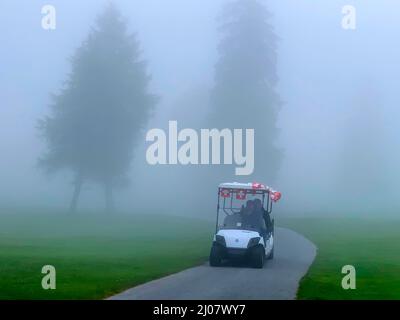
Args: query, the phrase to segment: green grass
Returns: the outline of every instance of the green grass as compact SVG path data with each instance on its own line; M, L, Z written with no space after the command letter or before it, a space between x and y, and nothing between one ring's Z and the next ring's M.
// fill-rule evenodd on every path
M0 216L0 299L101 299L136 285L203 263L207 259L214 225L204 221L188 218L148 215L117 215L113 217L90 214L73 217L57 212L37 215L3 210ZM298 299L400 299L400 220L327 218L279 218L279 225L288 227L303 234L318 246L317 257L309 272L302 280L298 294ZM354 265L357 272L357 290L343 290L341 286L341 269L346 264ZM57 289L45 291L41 286L41 270L44 265L54 265L57 272Z
M25 215L20 213L8 214L0 216L0 299L101 299L131 287L201 263L208 257L213 225L206 222L188 218L147 215L106 217L97 215L70 217L61 214L43 215ZM43 290L41 286L42 275L41 270L44 265L52 265L56 268L57 282L57 290Z
M377 217L377 219L317 218L281 219L280 224L302 233L317 245L318 249L317 257L309 272L302 280L298 294L298 299L400 299L400 220L389 220ZM344 290L341 286L342 275L341 270L344 265L353 265L356 269L356 290Z

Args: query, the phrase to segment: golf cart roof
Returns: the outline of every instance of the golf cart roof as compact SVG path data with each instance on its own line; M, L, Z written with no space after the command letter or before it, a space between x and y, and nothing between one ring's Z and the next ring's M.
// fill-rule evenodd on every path
M232 193L236 195L236 199L243 200L246 198L246 194L259 194L263 195L268 194L272 201L276 202L280 200L282 196L280 192L276 191L269 187L263 184L254 182L255 183L242 183L235 182L231 183L223 183L219 185L219 195L224 198L230 198Z
M263 184L259 183L242 183L235 182L231 183L221 183L219 186L219 188L224 189L230 189L249 190L256 190L268 192L273 191L271 188Z

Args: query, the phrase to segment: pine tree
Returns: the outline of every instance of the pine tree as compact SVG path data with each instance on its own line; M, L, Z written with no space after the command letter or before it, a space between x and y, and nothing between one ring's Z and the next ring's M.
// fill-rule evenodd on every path
M126 24L115 7L111 5L98 17L96 25L72 58L71 72L65 85L58 94L52 96L51 115L40 120L39 129L47 143L47 151L39 160L41 166L51 173L66 168L74 173L74 191L70 208L72 212L76 210L82 184L88 180L104 185L106 209L110 213L113 209L113 188L126 180L129 167L134 153L134 149L141 131L146 124L156 103L157 98L148 92L149 77L146 71L146 66L140 57L139 45L135 36L128 33Z
M255 0L236 0L225 7L220 18L222 37L219 47L220 57L215 69L215 85L212 92L211 103L212 111L210 115L210 123L218 128L241 128L255 129L255 170L254 175L257 179L268 182L274 179L279 168L282 157L282 151L275 145L279 132L277 125L277 115L282 104L275 89L278 80L277 73L277 55L276 50L277 40L272 27L269 23L270 14L264 6Z

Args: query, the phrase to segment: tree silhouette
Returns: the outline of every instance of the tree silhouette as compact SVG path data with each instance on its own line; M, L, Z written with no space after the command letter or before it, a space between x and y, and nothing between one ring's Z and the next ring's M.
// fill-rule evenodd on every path
M50 115L39 121L39 129L47 144L47 151L39 160L40 165L50 173L63 169L70 169L74 174L74 190L70 208L71 212L76 211L82 184L87 181L104 184L106 209L109 213L114 210L113 195L113 188L127 180L127 174L134 152L134 148L142 129L146 124L156 103L157 97L148 92L149 77L146 72L146 66L140 57L139 45L135 36L128 33L126 24L115 7L111 5L97 18L97 23L83 43L77 50L71 61L71 71L65 85L58 94L53 95Z
M215 85L212 92L211 103L212 111L210 115L210 123L219 128L244 128L255 129L255 177L264 181L270 181L275 178L282 159L282 152L275 143L279 133L277 126L277 114L281 106L281 102L275 90L278 79L276 64L277 59L276 48L277 38L269 22L270 15L266 8L256 0L237 0L227 5L220 16L222 39L218 47L220 56L215 69Z

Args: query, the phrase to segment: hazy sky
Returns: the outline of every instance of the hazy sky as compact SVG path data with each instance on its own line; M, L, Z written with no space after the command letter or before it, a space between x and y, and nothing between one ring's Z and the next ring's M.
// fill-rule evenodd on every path
M382 143L385 182L376 186L377 194L365 202L378 200L390 211L400 208L395 199L400 177L397 167L399 160L399 110L400 44L398 40L400 32L400 3L391 0L325 1L301 0L264 0L273 16L271 21L280 40L278 53L279 93L285 103L279 116L280 140L276 142L285 149L285 158L275 188L283 190L285 202L284 208L300 212L332 210L332 194L340 198L342 192L334 180L339 173L341 157L350 127L357 128L359 116L364 110L357 103L370 94L377 97L377 106L381 119L378 127L372 129L371 135L379 135ZM48 112L49 94L58 90L66 79L69 69L68 60L86 36L95 19L109 1L91 0L79 1L73 0L43 1L1 0L0 6L0 204L67 205L71 194L70 176L66 173L49 180L35 168L37 157L44 148L35 129L37 119ZM226 0L145 0L120 0L115 2L129 22L130 30L136 32L141 44L143 57L148 63L148 71L152 74L151 90L162 97L155 117L148 127L165 127L170 117L190 118L191 108L207 108L207 92L213 85L214 66L218 57L217 48L218 38L216 18ZM127 206L132 204L131 195L138 197L148 195L147 187L155 183L165 187L171 178L182 184L187 183L184 168L175 168L169 173L145 164L144 145L138 150L131 174L134 182L130 188L122 192L119 201ZM57 8L57 30L47 32L41 28L41 6L51 4ZM341 27L342 7L349 3L357 8L357 30L345 30ZM87 205L100 196L96 186L86 186L82 197ZM193 96L201 96L194 105L189 103Z

